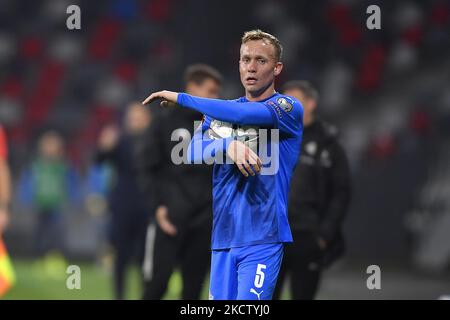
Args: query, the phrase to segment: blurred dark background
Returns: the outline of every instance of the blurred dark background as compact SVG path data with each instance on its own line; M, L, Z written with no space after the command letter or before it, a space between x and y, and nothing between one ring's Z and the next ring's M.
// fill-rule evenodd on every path
M278 84L294 79L309 79L320 90L319 115L339 128L341 141L349 155L353 182L352 204L344 227L348 249L345 259L330 272L338 275L357 274L365 288L366 267L371 264L377 265L420 277L431 277L429 291L415 296L407 288L399 293L394 290L382 297L393 298L418 297L435 298L440 294L449 293L450 225L450 0L360 1L288 1L210 1L156 0L68 1L64 0L30 1L0 0L0 122L7 132L10 152L9 158L15 185L12 225L5 238L13 257L26 257L32 255L33 212L25 202L20 181L35 154L38 135L49 128L58 130L64 136L67 158L76 175L72 200L66 209L69 222L66 235L69 255L76 259L96 259L101 248L107 214L96 179L90 172L92 155L100 129L108 124L120 121L124 107L131 101L140 101L155 89L182 90L182 71L188 64L201 62L211 64L225 75L223 98L235 98L243 94L238 75L238 65L240 38L245 30L260 28L276 35L284 46L284 69ZM351 287L350 280L344 276L324 281L325 298L335 298L336 288ZM381 30L368 30L366 8L374 3L381 8ZM67 6L75 4L81 8L81 30L67 30ZM348 297L358 297L355 290ZM327 284L336 284L330 289Z

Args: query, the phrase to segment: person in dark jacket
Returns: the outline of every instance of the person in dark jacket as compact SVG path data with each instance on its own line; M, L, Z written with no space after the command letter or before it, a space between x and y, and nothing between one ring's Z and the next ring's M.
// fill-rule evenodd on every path
M146 229L150 216L148 198L144 195L137 176L138 170L135 157L139 150L143 138L142 134L150 124L151 118L149 111L139 103L132 103L126 108L123 131L113 126L107 126L101 131L98 142L98 149L95 157L96 163L107 163L113 167L114 175L111 190L108 197L109 210L111 214L110 227L110 238L114 253L114 290L116 299L123 299L125 295L125 277L127 267L134 258L140 266L143 260Z
M289 81L283 88L283 93L296 98L301 102L304 108L304 129L301 155L292 179L289 197L289 219L295 243L286 247L285 257L274 297L279 298L285 277L289 273L290 281L291 298L295 300L307 300L314 299L319 286L322 271L342 255L344 251L344 240L341 229L349 205L351 188L350 177L348 162L345 152L337 139L337 130L314 115L319 96L317 91L308 81Z
M212 219L212 167L204 164L190 165L186 163L177 163L181 156L176 146L183 142L187 148L195 129L195 121L198 126L202 118L201 114L187 108L166 108L159 116L149 131L148 145L142 157L145 169L141 176L146 176L155 183L148 193L156 193L156 207L154 221L148 227L146 243L146 252L143 268L145 282L143 299L156 300L162 298L166 291L168 282L175 268L178 267L182 276L182 299L199 299L209 266L210 260L210 243ZM218 98L222 77L218 71L208 65L198 64L189 66L185 73L185 92L197 96L209 98Z

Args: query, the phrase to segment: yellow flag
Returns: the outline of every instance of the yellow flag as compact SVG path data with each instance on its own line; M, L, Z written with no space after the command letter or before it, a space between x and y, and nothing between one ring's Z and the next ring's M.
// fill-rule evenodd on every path
M13 267L7 251L3 241L0 237L0 298L14 285L15 281L15 275Z

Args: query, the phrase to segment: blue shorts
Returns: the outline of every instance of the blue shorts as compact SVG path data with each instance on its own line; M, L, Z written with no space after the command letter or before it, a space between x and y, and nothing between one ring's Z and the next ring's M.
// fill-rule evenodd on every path
M274 291L283 256L284 243L274 243L272 244L263 244L219 250L212 250L212 253L209 300L271 300Z

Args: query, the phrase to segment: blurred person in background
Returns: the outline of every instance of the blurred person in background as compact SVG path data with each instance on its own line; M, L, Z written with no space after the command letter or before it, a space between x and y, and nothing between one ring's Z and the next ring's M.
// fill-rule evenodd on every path
M182 139L188 143L194 132L194 122L202 120L202 114L186 108L179 109L167 108L161 115L150 134L149 141L146 152L145 161L148 167L146 175L151 175L155 177L157 197L156 201L157 206L153 223L149 225L146 243L146 254L143 268L145 279L145 287L143 299L155 300L161 299L166 291L169 280L176 266L180 267L182 278L182 299L199 299L204 281L208 270L210 257L210 248L212 200L212 166L200 165L191 166L187 164L175 165L171 159L171 153L174 146ZM210 66L202 64L188 66L185 72L185 93L207 98L218 98L222 80L221 74ZM176 141L172 141L172 134L176 136Z
M111 245L109 229L111 217L108 205L108 196L109 196L114 175L114 168L110 165L106 163L91 163L86 173L83 188L84 186L84 207L92 219L96 229L95 234L98 240L96 251L96 263L106 271L112 273L113 265L113 254Z
M125 299L125 278L128 265L134 260L141 266L143 258L146 228L148 224L149 208L139 183L137 173L136 155L139 153L139 149L142 142L143 134L150 124L151 120L150 112L139 103L130 103L126 110L122 130L112 125L104 127L98 139L98 149L94 159L97 164L108 163L114 170L111 188L108 199L109 209L111 214L110 225L110 241L114 251L114 293L116 299Z
M11 190L11 180L10 171L8 163L8 150L6 136L4 130L2 126L0 126L0 239L2 238L3 234L8 226L10 218L10 212Z
M289 219L294 239L294 243L287 246L274 298L279 298L285 277L289 273L290 281L291 298L295 300L309 300L314 299L319 285L322 270L342 255L344 250L344 241L342 233L342 224L348 209L350 198L350 178L349 167L346 155L342 147L338 142L336 129L315 116L315 112L319 97L318 91L307 81L290 81L285 84L282 91L286 94L300 100L304 108L304 114L303 119L304 129L301 155L292 179L289 198Z
M75 171L71 167L65 157L65 149L63 137L56 131L49 130L44 132L38 141L38 154L29 167L22 176L20 184L22 200L26 203L30 203L37 216L37 222L35 232L35 249L38 257L43 258L46 266L53 270L53 266L58 265L61 269L66 264L62 255L67 257L65 219L64 206L70 200L75 199L77 192L77 177Z

